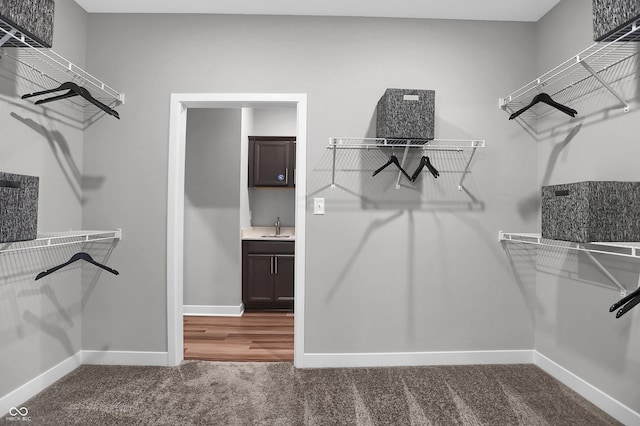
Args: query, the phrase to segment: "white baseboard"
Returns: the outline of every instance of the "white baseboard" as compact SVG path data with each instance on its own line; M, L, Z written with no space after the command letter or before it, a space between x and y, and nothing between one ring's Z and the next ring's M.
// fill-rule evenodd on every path
M536 365L553 377L570 388L617 420L626 425L640 425L640 414L579 377L570 371L538 352L534 350L534 364Z
M123 365L146 366L168 366L168 352L152 352L130 351L104 351L82 350L82 364L105 365Z
M301 368L327 368L350 367L380 367L403 366L436 365L461 365L484 364L533 364L533 350L505 350L503 351L457 351L435 352L409 352L387 353L305 353Z
M202 316L230 316L237 317L242 316L244 310L244 306L242 303L238 306L232 305L183 305L183 315Z
M28 400L80 366L82 363L82 352L80 351L44 372L21 386L0 398L0 415L7 414L12 407L20 408L24 402Z

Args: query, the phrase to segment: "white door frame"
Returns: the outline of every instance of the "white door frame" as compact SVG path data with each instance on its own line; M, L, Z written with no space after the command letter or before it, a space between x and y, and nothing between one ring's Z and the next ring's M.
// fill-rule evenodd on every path
M304 348L305 251L306 185L307 94L264 94L226 93L197 93L191 94L175 93L171 95L170 114L170 133L169 138L167 220L167 346L168 350L167 365L176 367L183 359L183 270L184 224L185 157L187 112L188 108L257 108L276 105L296 107L297 111L295 223L296 230L295 251L294 352L294 365L298 368L302 368Z

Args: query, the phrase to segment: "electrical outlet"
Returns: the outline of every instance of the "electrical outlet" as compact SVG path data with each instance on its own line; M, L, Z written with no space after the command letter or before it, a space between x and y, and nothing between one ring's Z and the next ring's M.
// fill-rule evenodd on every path
M314 214L317 215L324 215L325 213L325 199L323 198L314 198Z

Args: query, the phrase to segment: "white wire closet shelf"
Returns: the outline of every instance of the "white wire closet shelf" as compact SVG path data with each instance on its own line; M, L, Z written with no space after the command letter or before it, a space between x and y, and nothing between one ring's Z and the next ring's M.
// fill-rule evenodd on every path
M615 41L604 43L596 43L507 96L499 99L499 107L510 113L516 112L529 104L535 95L543 92L549 94L556 102L567 105L582 96L604 87L613 96L618 99L625 112L629 112L629 102L610 85L611 81L616 77L612 76L622 63L640 53L640 46L636 42L640 41L640 21L636 21L631 25L620 30L614 35ZM536 117L553 108L540 103L524 113L523 117L530 116Z
M401 139L379 138L352 138L330 137L329 148L346 149L371 148L418 148L426 150L433 150L437 149L450 150L459 150L466 149L481 148L485 146L485 140L468 140L446 139L435 139L431 140L421 139Z
M640 258L640 242L596 242L582 243L554 240L542 238L540 234L532 233L510 233L501 231L499 238L502 241L509 241L548 246L566 249L570 249L605 254L635 258Z
M13 242L0 243L0 254L61 246L111 240L118 240L122 239L122 229L115 230L93 230L77 231L55 232L38 234L37 238L33 240Z
M381 138L359 138L329 137L329 144L327 148L332 150L332 177L331 188L335 188L336 162L337 151L343 149L376 149L387 148L404 150L404 154L400 165L404 165L409 151L411 150L436 151L462 151L468 149L472 150L465 167L458 185L458 190L463 191L463 182L469 170L471 162L477 149L485 147L485 140L436 139L431 140L423 139L403 139ZM396 189L400 189L401 173L399 173L396 184Z
M627 292L626 288L614 277L608 271L592 254L603 254L631 258L640 259L640 242L595 242L583 243L555 240L542 238L540 234L534 233L512 233L499 231L498 240L500 241L529 244L567 250L574 250L584 252L587 256L612 282L624 297Z
M57 87L62 83L70 81L88 90L95 99L112 108L124 103L125 96L76 65L34 40L0 19L0 59L9 58L15 63L14 74L26 79L42 89L52 89ZM78 96L65 100L78 108L85 110L85 115L92 115L100 109Z

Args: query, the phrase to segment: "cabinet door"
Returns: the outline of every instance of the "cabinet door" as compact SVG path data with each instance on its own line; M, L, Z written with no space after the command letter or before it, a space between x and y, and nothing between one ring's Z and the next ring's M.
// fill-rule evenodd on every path
M267 140L256 140L253 144L250 161L250 171L249 182L250 186L288 187L294 170L290 170L290 146L289 141Z
M294 255L275 255L274 280L274 302L288 302L291 304L291 308L293 307L294 293Z
M246 270L248 275L245 284L243 299L245 303L273 302L273 277L275 260L273 256L269 255L264 255L248 254L247 259L248 264Z
M295 187L295 136L249 136L249 158L248 185L252 187Z

